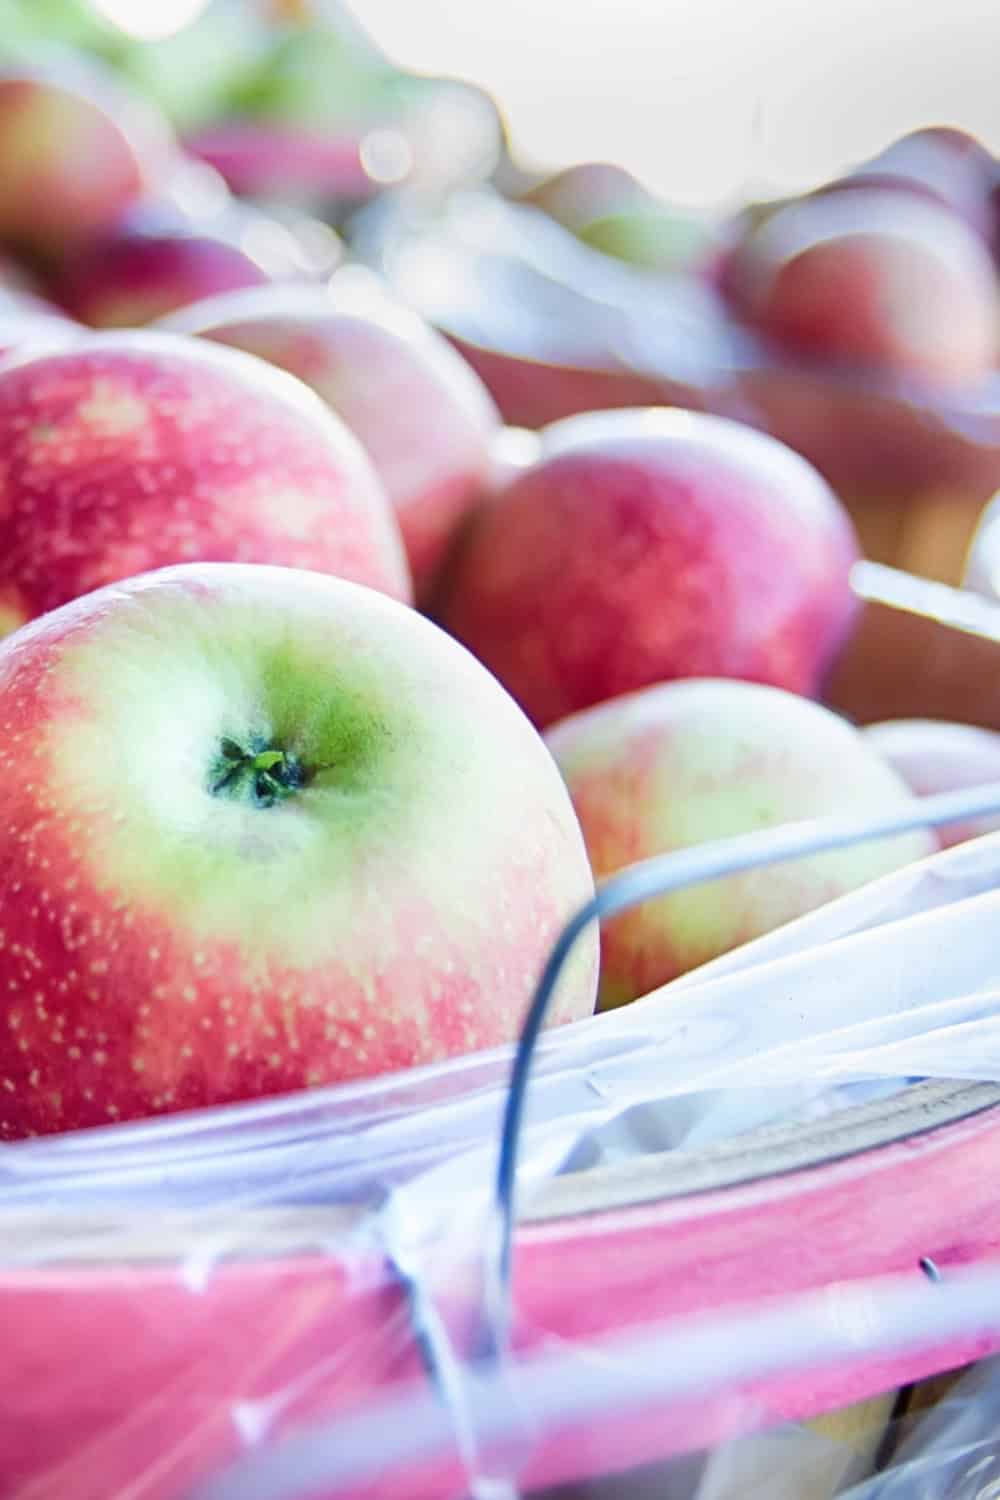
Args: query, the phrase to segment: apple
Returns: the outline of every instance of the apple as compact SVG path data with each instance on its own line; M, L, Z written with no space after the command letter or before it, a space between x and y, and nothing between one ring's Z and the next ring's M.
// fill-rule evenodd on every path
M110 225L167 171L172 145L167 123L148 101L130 91L120 77L95 59L40 51L39 56L7 63L0 71L0 238L23 249L58 259Z
M234 193L251 198L303 197L355 206L368 200L378 191L379 183L366 164L367 151L364 132L319 135L290 125L239 119L225 119L204 127L184 141L187 149L195 158L217 170ZM401 174L405 176L409 167L401 166Z
M304 385L248 355L172 335L141 331L86 334L63 348L9 357L0 369L0 449L5 457L0 495L5 515L4 546L0 562L0 633L107 583L172 563L195 560L273 563L334 573L409 600L410 583L395 518L369 462L355 439Z
M193 133L224 113L229 98L242 87L246 76L256 70L269 33L269 18L259 0L250 5L221 0L173 0L173 5L145 6L134 13L144 21L146 35L132 37L115 28L113 62L139 92L153 100L181 134ZM181 24L183 8L188 14L187 24ZM89 11L95 0L83 0Z
M5 875L0 911L0 1141L348 1081L514 1040L558 929L593 892L584 843L558 772L538 736L491 676L432 623L372 589L308 571L222 563L171 567L97 591L39 619L0 646L0 707L5 727L0 853ZM552 1022L583 1018L594 1008L597 937L584 941L560 990Z
M661 272L686 270L702 264L715 268L722 245L707 226L694 217L666 204L655 202L617 211L595 219L579 231L579 238L592 248L638 267Z
M831 490L806 461L767 435L723 417L663 409L588 414L550 427L542 434L540 459L520 472L473 520L450 570L448 587L435 605L436 616L491 668L539 726L621 693L674 677L727 676L756 680L808 694L816 690L855 613L848 575L858 555L852 526Z
M491 445L500 427L499 416L481 381L459 355L414 312L399 305L354 272L334 278L331 287L272 286L224 295L184 308L162 322L160 326L247 351L285 369L310 385L345 422L366 449L397 512L418 599L426 599L458 525L481 495L491 465Z
M861 731L866 739L917 795L923 796L975 787L1000 780L1000 733L968 724L927 719L897 719L869 725ZM994 817L945 826L937 833L942 847L948 847L975 837L1000 830L1000 818Z
M705 223L660 199L625 169L613 163L591 162L573 165L543 179L518 196L521 203L542 210L591 247L613 257L647 269L672 270L692 265L699 257L706 256L715 239Z
M542 177L519 195L520 202L539 209L576 234L597 219L649 202L651 195L633 174L619 164L611 162L582 162L573 164Z
M51 294L78 319L95 327L144 326L187 304L230 290L266 284L273 280L317 280L330 274L343 248L336 234L330 227L296 213L285 220L232 196L223 179L207 164L180 157L156 194L139 200L111 226L49 275Z
M266 272L238 246L210 234L179 232L147 233L127 228L97 239L67 266L55 285L61 304L79 321L95 327L127 327L148 324L178 308L214 294L268 283Z
M750 237L729 277L747 320L774 344L789 352L848 367L940 385L975 384L989 376L997 357L997 276L984 241L948 208L928 198L873 188L844 189L795 201L773 214Z
M545 739L564 776L583 830L595 877L604 878L634 861L736 835L826 815L881 813L912 798L906 783L850 724L822 706L783 690L758 684L708 678L656 685L583 711L550 728ZM935 851L933 835L921 831L690 888L649 903L606 924L602 940L600 1003L605 1008L626 1002L870 880Z

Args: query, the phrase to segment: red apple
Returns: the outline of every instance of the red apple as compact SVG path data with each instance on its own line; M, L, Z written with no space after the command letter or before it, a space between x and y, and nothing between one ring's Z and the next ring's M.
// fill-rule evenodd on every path
M368 168L372 152L363 134L331 135L283 124L235 119L214 123L184 142L190 154L217 170L235 194L252 198L303 197L357 206L375 195L381 184ZM398 147L401 175L408 175L409 159L405 141L399 140ZM378 150L372 163L378 171Z
M499 427L499 416L478 377L446 342L415 313L396 304L367 282L353 276L334 279L331 288L275 286L226 295L178 311L161 326L248 351L302 378L335 410L365 447L396 510L419 599L425 599L458 525L481 494L491 466L491 445Z
M591 708L551 728L545 738L568 784L596 877L605 878L632 862L721 838L827 815L880 813L911 798L905 780L845 721L817 704L771 687L708 679L664 684ZM807 858L685 890L647 904L606 924L602 940L600 998L603 1007L626 1003L681 974L937 847L932 834L920 832Z
M269 278L253 259L236 245L207 234L130 232L126 230L98 239L68 265L56 284L60 302L77 319L94 327L127 327L148 324L183 306L215 294L266 283Z
M787 351L835 363L923 381L960 384L981 381L991 372L997 356L997 280L990 254L982 239L949 209L929 199L897 192L847 188L793 202L775 213L748 239L736 269L731 270L746 317L760 332Z
M374 1075L513 1040L560 925L593 893L581 834L554 764L522 714L486 671L429 621L373 590L300 570L212 564L165 569L92 594L38 620L0 647L0 711L5 725L0 786L0 929L0 1140L204 1106ZM582 1018L593 1009L597 942L585 942L561 990L553 1022Z
M923 796L971 788L1000 780L1000 734L968 724L925 719L901 719L869 725L862 731L868 742L917 794ZM938 834L942 846L947 847L1000 829L1000 818L985 818L967 823L946 825Z
M220 293L281 280L308 280L330 275L343 248L333 229L301 214L288 215L288 223L248 203L236 201L218 174L204 164L180 157L157 194L139 200L110 227L55 270L49 280L54 297L77 318L96 327L144 326L176 309Z
M593 414L559 423L543 432L541 458L508 484L474 521L454 564L438 617L498 675L538 725L606 699L667 678L713 675L745 678L812 693L849 627L855 609L848 580L857 552L851 524L827 484L802 458L763 433L719 417L661 409Z
M8 64L0 72L0 238L33 251L62 258L77 244L107 228L167 170L171 140L164 120L143 97L130 93L119 76L90 58L50 54Z
M0 557L0 624L7 630L101 585L166 564L198 559L267 562L332 572L408 600L410 584L396 523L376 475L352 434L301 383L247 355L167 334L117 332L86 335L66 348L7 361L0 369L0 449L3 453L4 548Z

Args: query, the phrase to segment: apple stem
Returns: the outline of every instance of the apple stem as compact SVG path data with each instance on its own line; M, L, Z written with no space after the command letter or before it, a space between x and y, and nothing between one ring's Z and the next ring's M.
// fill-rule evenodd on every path
M219 753L209 778L209 788L212 794L249 802L253 806L267 808L292 795L305 785L306 777L304 769L295 754L269 746L263 736L253 736L247 748L230 738L222 738Z

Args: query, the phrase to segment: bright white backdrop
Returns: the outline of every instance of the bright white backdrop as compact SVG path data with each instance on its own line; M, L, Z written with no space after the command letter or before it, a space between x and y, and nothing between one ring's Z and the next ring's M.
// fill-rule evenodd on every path
M908 128L925 123L952 123L973 130L1000 151L1000 0L356 0L355 11L372 36L399 60L418 68L464 75L490 88L503 107L516 142L546 162L615 157L652 184L689 202L729 200L749 187L792 188L815 182Z
M729 203L749 191L782 191L810 185L877 149L902 131L926 123L949 123L974 131L1000 154L1000 0L345 0L374 40L401 63L417 69L466 77L488 88L501 105L516 145L540 164L560 165L579 159L617 159L660 190L691 203ZM200 10L207 0L89 0L139 34L164 34ZM339 5L342 0L304 0L304 4ZM276 0L243 0L249 8Z

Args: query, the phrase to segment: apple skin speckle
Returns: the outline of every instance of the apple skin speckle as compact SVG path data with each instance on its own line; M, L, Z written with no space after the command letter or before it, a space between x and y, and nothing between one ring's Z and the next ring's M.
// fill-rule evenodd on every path
M491 675L435 625L383 593L324 575L282 568L208 563L169 568L102 589L32 622L0 645L0 1070L0 1140L12 1140L363 1078L514 1040L545 959L562 923L593 894L593 882L580 829L556 766L535 731ZM298 794L263 811L212 793L207 772L220 740L263 711L323 767ZM550 1020L578 1020L593 1011L598 943L594 932L572 962Z

